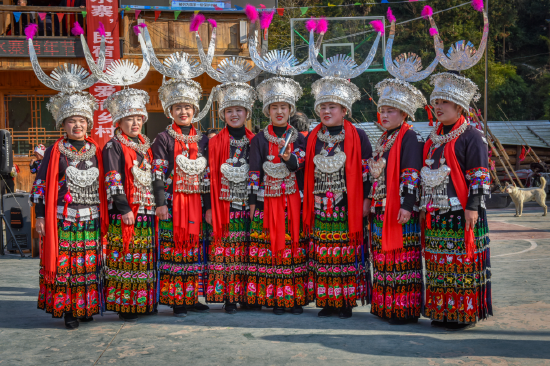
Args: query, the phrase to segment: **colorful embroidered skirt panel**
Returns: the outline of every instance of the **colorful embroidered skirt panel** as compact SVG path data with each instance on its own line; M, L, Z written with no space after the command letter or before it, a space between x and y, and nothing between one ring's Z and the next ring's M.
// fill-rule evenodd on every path
M382 251L382 234L384 215L381 207L377 207L373 216L373 221L371 225L372 241L373 277L373 288L371 313L385 319L391 319L406 320L420 317L422 308L423 288L422 257L421 237L418 212L413 212L409 221L402 226L403 238L403 248L389 252Z
M59 241L57 271L54 284L46 284L44 276L42 262L40 268L40 287L38 301L38 308L43 309L54 317L59 319L66 311L76 317L89 317L99 313L101 304L100 293L101 252L100 227L100 219L72 222L58 219L58 237Z
M193 305L198 302L199 290L201 286L199 277L202 275L204 269L200 260L202 256L202 236L190 249L177 250L173 237L173 221L170 219L165 221L159 220L159 258L158 262L160 295L160 304L172 306ZM169 205L169 213L171 218L172 209Z
M251 223L249 258L247 274L246 302L251 305L261 305L271 307L290 307L307 305L311 300L307 295L307 279L308 275L306 257L306 246L305 237L301 237L296 252L292 252L291 237L288 230L287 214L285 211L285 221L286 245L282 257L277 259L273 265L270 239L268 234L264 233L263 225L264 211L257 208Z
M246 274L246 264L248 259L249 235L250 222L249 211L237 211L230 208L230 220L228 236L219 241L211 240L208 250L208 259L207 290L206 301L213 303L222 303L226 301L230 303L245 302Z
M323 210L316 209L313 232L309 243L308 282L308 296L315 300L317 307L357 307L357 300L366 300L369 286L366 266L363 265L362 247L350 244L348 236L348 214L345 206L341 205L334 207L332 215Z
M490 255L487 218L485 209L479 208L479 218L474 230L476 249L472 260L467 260L464 236L465 219L463 210L457 211L451 211L441 215L431 215L431 229L425 228L426 294L425 316L437 321L447 321L463 323L473 323L492 315Z
M144 313L152 311L156 301L156 295L155 286L156 282L155 273L154 232L154 215L137 215L134 228L134 236L133 241L129 246L129 253L124 254L124 244L122 240L121 214L109 214L110 223L107 238L106 266L104 271L105 281L105 287L106 309L123 313Z

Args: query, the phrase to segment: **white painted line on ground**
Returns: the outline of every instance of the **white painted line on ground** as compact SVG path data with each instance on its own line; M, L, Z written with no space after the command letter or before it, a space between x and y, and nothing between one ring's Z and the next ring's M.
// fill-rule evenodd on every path
M491 257L493 258L507 256L515 255L520 254L533 250L537 248L537 244L534 240L526 239L519 239L522 240L529 242L531 245L528 249L518 252L502 254L498 255L492 255Z

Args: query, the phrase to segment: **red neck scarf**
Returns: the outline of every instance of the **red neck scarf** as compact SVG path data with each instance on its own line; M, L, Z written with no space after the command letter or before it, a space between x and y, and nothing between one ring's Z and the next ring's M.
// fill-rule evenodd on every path
M361 142L356 129L351 122L344 120L345 139L344 150L346 157L345 169L346 177L346 187L348 198L348 225L349 231L348 235L350 242L356 245L362 241L363 235L363 190L361 148ZM314 211L314 194L313 196L315 166L313 161L317 139L317 134L323 124L318 124L309 135L306 151L306 160L305 167L303 221L305 232L310 233L313 225ZM350 197L361 198L361 202L350 203Z
M137 220L137 215L140 205L138 204L133 204L133 197L135 189L134 182L134 177L132 171L134 165L133 161L137 159L137 155L136 151L121 143L122 150L125 162L124 166L125 180L125 190L128 203L132 210L135 220ZM134 225L126 225L123 221L121 225L125 253L129 253L129 243L133 240L134 232ZM149 149L144 159L147 159L151 163L153 159L151 149ZM141 134L138 137L142 144L146 141ZM129 141L127 136L121 132L122 137Z
M270 236L273 263L284 252L285 246L285 206L287 206L288 220L288 225L292 241L292 250L294 255L299 241L300 231L300 215L301 203L300 194L297 185L295 181L296 188L296 192L290 195L283 194L278 197L264 197L264 230L268 232ZM278 155L279 147L275 144L269 142L269 154L276 156L271 162L275 164L282 162ZM270 135L275 136L271 123L268 128ZM290 146L291 152L293 149L293 142ZM287 130L291 127L288 124Z
M190 249L199 239L202 216L201 198L199 193L189 194L180 192L176 192L176 182L184 179L177 174L178 169L175 166L174 171L173 188L174 186L172 211L173 221L174 242L177 250ZM174 148L174 163L175 165L177 156L182 154L184 147L183 143L175 139ZM198 153L198 143L189 143L189 159L196 160ZM189 136L193 136L197 135L196 129L191 125ZM177 124L173 123L172 128L175 132L182 131Z
M227 126L209 141L209 159L210 171L212 211L212 220L214 236L217 241L228 235L230 202L219 199L222 187L221 181L222 175L220 169L222 164L226 162L229 157L230 143L230 135ZM250 140L255 136L250 130L245 128L246 137Z
M46 178L45 205L46 209L45 222L45 235L43 240L42 257L45 272L44 275L46 282L50 284L54 283L57 269L58 245L57 214L58 189L60 152L58 145L62 138L55 142L52 149L48 166ZM101 230L101 239L107 234L108 224L108 210L106 194L106 190L104 186L104 179L99 179L100 212ZM104 177L104 174L101 149L91 137L85 140L96 147L96 155L100 178Z
M402 225L398 223L397 219L401 208L399 191L400 181L400 160L402 141L405 134L411 126L405 122L402 125L396 140L392 147L391 147L386 168L386 179L387 189L385 213L383 221L382 242L382 251L390 251L403 248L403 242Z
M455 150L455 145L458 138L456 138L446 144L444 148L444 154L447 164L451 170L451 179L459 200L464 210L466 207L468 196L468 187L466 181L456 157ZM475 238L472 228L465 232L465 242L467 254L467 258L472 258L475 250ZM426 160L428 153L433 142L429 140L424 144L423 155L423 160ZM466 124L464 116L461 116L450 132L451 132L457 129L465 122ZM426 227L431 228L431 216L429 212L426 213ZM441 124L438 129L437 134L441 132L443 125Z

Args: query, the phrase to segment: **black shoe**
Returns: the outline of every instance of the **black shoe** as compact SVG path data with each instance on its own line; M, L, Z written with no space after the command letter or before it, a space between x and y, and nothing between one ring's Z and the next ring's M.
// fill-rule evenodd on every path
M351 318L352 316L352 307L341 307L339 311L339 315L338 315L340 319L344 319Z
M471 324L465 323L460 323L448 322L446 325L446 329L452 331L458 331L470 329L474 327L475 327L475 323L469 323Z
M237 307L235 303L230 303L226 302L224 307L227 314L236 314L237 312Z
M259 311L262 309L262 305L252 304L244 303L240 303L240 309L243 310L255 311Z
M281 315L285 313L284 307L274 307L273 309L273 313L276 315Z
M393 319L389 319L389 324L392 325L405 325L409 323L410 322L406 319L401 319L391 318Z
M69 329L75 329L79 327L79 323L78 319L71 314L69 313L65 313L64 319L66 328Z
M199 302L198 302L193 305L187 306L186 304L186 308L188 311L192 311L202 313L208 313L210 308L206 305L203 304Z
M435 321L435 320L431 322L431 326L434 327L443 328L447 326L447 322L439 321Z
M94 320L92 316L88 317L86 317L78 318L79 323L85 323L92 322Z
M138 318L138 316L137 314L129 313L119 313L119 317L120 319L125 321L126 322L137 322Z
M176 306L173 306L173 315L176 317L186 317L187 315L187 309L185 305L180 305Z
M319 310L318 317L323 318L331 317L334 309L331 307L324 307L320 312Z
M303 307L298 305L297 305L293 307L292 307L290 311L291 314L295 315L299 315L303 313Z
M144 315L152 316L157 315L158 315L158 309L155 308L151 311L145 312Z

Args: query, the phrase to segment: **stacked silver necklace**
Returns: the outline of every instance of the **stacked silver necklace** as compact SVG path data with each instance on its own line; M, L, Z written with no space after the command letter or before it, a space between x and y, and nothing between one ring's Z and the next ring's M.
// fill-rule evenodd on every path
M272 160L276 157L270 153L267 157L268 161L265 161L262 166L265 173L264 178L264 197L279 197L284 194L288 195L296 193L296 182L295 173L291 173L283 162L277 163L273 163ZM277 148L282 143L284 143L284 139L269 134L269 125L263 129L265 137L269 143L274 144ZM294 143L298 137L298 132L294 127L290 126L290 132L291 134L290 143Z
M206 159L199 153L197 153L197 159L189 159L189 144L196 144L201 140L203 136L200 130L197 130L197 135L191 136L176 132L170 124L166 129L169 135L178 141L184 144L185 148L180 155L175 158L176 174L180 177L175 183L174 191L188 194L205 193L209 193L209 181L203 178L207 163Z
M93 166L91 159L96 154L96 146L86 143L86 151L81 154L76 153L68 148L62 140L58 145L61 154L65 156L69 161L69 165L65 171L68 193L65 197L65 201L74 204L95 205L100 203L99 188L99 169ZM77 165L83 161L85 162L87 169L83 170L78 169ZM70 143L66 142L67 146Z
M245 136L237 141L232 137L230 137L230 145L229 149L231 154L231 147L236 147L235 155L222 164L220 169L222 174L221 183L222 186L220 198L222 200L233 202L235 208L242 208L247 199L247 181L249 168L249 164L247 162L247 147L251 141ZM234 166L240 161L241 166Z
M141 168L137 160L134 160L132 169L131 170L134 177L134 185L135 189L133 195L133 204L137 204L146 207L151 207L155 206L154 197L152 193L152 180L153 176L151 170L151 165L148 159L148 151L150 147L150 140L144 135L145 142L141 144L136 143L122 136L120 129L116 129L115 135L118 141L122 144L141 154L143 158L142 164L145 169Z
M447 186L449 182L449 177L451 170L445 163L444 150L439 160L440 164L439 168L435 169L430 168L434 162L432 158L433 153L440 147L449 142L459 137L466 129L468 125L465 121L462 125L455 130L445 135L438 135L437 131L439 127L439 123L435 126L431 133L429 138L432 142L427 158L425 161L426 165L421 170L421 174L422 192L420 204L420 209L439 209L444 212L450 209L450 207L447 190Z
M401 130L398 130L387 139L387 132L382 135L377 142L373 157L368 159L368 163L370 175L370 179L373 183L368 197L380 201L386 197L387 192L386 188L387 188L385 180L385 170L387 162L383 155L385 152L389 151L395 142Z
M319 154L314 157L313 161L315 165L315 173L314 171L315 180L313 194L326 194L329 192L336 195L346 192L346 186L344 176L345 170L346 154L340 149L340 143L344 141L345 137L345 132L344 128L338 135L332 135L323 127L317 134L317 138L325 144ZM328 156L329 152L334 148L334 156Z

